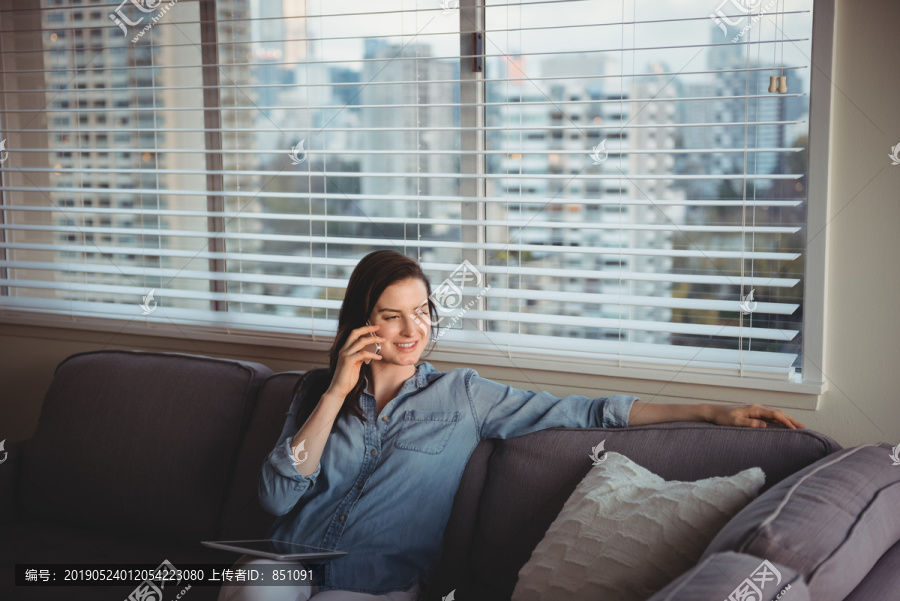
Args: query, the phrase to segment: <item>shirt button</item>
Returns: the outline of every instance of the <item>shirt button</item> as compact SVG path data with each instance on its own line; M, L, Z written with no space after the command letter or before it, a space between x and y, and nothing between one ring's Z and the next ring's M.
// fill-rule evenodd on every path
M359 483L358 486L359 489L362 489L363 487L363 483Z
M339 521L344 521L345 517L345 515L340 515L339 517Z
M383 422L387 422L388 420L389 419L385 416L383 416L382 419Z
M370 455L374 456L376 455L376 451L377 450L373 449L370 451Z

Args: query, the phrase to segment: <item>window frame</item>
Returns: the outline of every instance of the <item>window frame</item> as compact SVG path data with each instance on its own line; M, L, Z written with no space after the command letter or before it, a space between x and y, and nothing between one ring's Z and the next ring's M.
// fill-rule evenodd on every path
M516 381L523 373L527 382L572 383L596 381L596 375L613 379L622 391L656 400L737 398L746 393L755 402L804 409L817 409L819 396L828 389L822 370L825 358L825 318L829 191L828 172L835 9L833 0L815 0L813 8L808 151L806 245L802 251L805 261L803 311L802 381L787 382L680 372L655 374L640 366L604 366L585 359L516 352L488 352L436 346L424 360L490 367ZM312 351L328 351L332 339L318 336L213 326L143 323L134 319L123 325L120 319L31 313L0 309L0 323L47 326L159 336L192 337L198 340L227 342L296 349L299 344ZM462 127L485 126L484 74L460 68L460 102L460 111ZM463 178L460 188L461 196L471 196L473 201L460 203L462 219L484 220L487 206L476 199L485 196L486 178ZM486 225L471 225L462 227L462 258L476 265L484 265L486 250L466 248L465 243L484 243ZM193 0L199 3L202 20L211 21L201 26L201 43L217 42L216 0ZM459 0L460 17L485 29L484 0ZM224 211L224 198L215 192L223 190L223 175L208 174L207 205L210 211ZM206 127L216 127L221 121L218 88L204 91ZM221 172L222 136L207 135L207 169ZM461 150L485 150L485 130L462 130ZM463 154L460 161L462 172L485 174L485 154ZM218 45L215 53L202 52L204 82L218 80ZM226 229L223 218L209 218L211 251L226 241L215 234ZM460 54L474 55L473 35L460 31ZM211 292L225 292L226 277L209 281ZM210 271L228 273L224 260L210 259ZM464 329L484 329L484 320L463 320ZM485 309L485 297L466 296L464 302L473 301L479 309ZM211 300L211 311L226 311L227 301ZM0 190L4 206L8 197L7 190ZM0 294L9 295L8 286L0 286ZM5 223L5 213L0 209L0 223ZM671 390L667 395L659 395L663 388ZM0 230L1 239L6 240L6 231ZM48 126L47 141L53 135ZM6 268L0 267L0 274L6 275Z

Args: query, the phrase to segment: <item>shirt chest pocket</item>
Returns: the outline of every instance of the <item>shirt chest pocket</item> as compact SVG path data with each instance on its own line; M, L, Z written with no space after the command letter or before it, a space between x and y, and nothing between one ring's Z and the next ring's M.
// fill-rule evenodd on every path
M409 410L404 413L403 422L395 442L395 448L431 454L438 454L442 452L460 418L460 411L454 411L446 412L440 411Z

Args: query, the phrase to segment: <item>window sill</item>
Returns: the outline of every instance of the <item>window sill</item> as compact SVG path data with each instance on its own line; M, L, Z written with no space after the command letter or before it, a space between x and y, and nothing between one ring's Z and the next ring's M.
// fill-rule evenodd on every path
M676 370L656 370L652 372L645 368L601 365L582 358L563 358L521 353L504 354L452 347L439 344L424 359L443 372L460 367L473 367L482 376L525 390L546 390L558 396L577 394L592 397L619 394L633 395L645 402L673 403L722 402L741 404L760 403L771 407L817 410L821 394L827 390L827 382L774 381L764 379L680 372ZM151 322L134 318L123 325L122 320L72 315L60 315L18 310L1 310L0 323L12 328L33 326L84 331L85 336L77 335L82 340L91 333L114 332L119 335L166 338L192 342L185 352L201 354L207 353L192 341L230 343L234 348L216 347L215 354L228 354L253 360L266 359L323 365L322 354L331 348L330 336L319 336L318 340L288 332L257 331L215 326L204 326ZM159 348L159 344L128 340L133 347ZM241 353L241 345L252 347L252 352ZM102 338L108 346L111 341L105 334ZM173 348L170 343L162 348Z
M455 367L474 367L482 377L504 382L518 388L537 390L546 388L558 396L574 393L592 397L619 394L633 395L645 402L672 403L723 402L742 404L757 403L773 407L812 410L818 410L820 395L827 390L827 383L785 382L733 376L721 376L663 370L650 371L644 368L602 366L579 358L564 359L512 353L511 357L435 350L424 360L450 366L441 368L446 371Z

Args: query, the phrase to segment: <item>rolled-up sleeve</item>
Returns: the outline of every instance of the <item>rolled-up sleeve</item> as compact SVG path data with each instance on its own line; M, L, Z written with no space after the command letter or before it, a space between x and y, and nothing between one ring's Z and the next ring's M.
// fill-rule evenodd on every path
M571 427L575 428L598 427L610 428L627 427L631 407L638 397L627 395L591 398L581 395L572 395L557 397L547 392L524 391L478 376L474 369L466 377L466 387L474 417L479 426L479 439L490 438L505 439L552 427Z
M296 422L296 415L303 397L298 391L286 415L285 424L274 448L263 463L258 482L258 494L262 508L272 514L278 516L288 513L304 495L308 491L313 488L321 470L321 463L317 464L316 468L310 476L304 476L299 473L294 465L290 445L291 440L299 429Z

